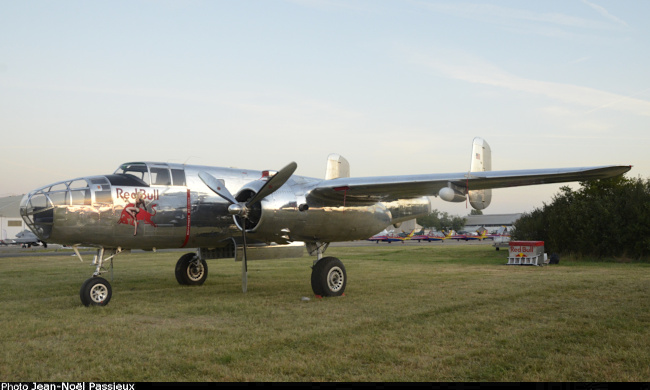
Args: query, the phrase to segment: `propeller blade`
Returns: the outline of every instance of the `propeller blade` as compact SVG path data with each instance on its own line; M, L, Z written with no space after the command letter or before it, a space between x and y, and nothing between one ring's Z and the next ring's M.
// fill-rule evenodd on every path
M247 253L246 230L247 214L248 206L257 202L268 196L284 185L293 174L297 168L296 162L291 162L272 177L268 179L258 192L244 205L238 202L225 186L223 180L217 179L210 174L204 171L199 172L199 177L211 190L231 204L228 210L231 215L240 215L242 219L243 258L242 261L242 289L244 293L247 292Z
M267 181L257 193L256 195L247 202L247 205L250 205L262 200L264 198L268 196L285 184L287 180L291 177L297 168L297 164L294 162L292 162L286 166L279 171Z
M216 179L215 177L205 171L201 171L198 175L201 180L214 192L218 195L232 204L236 204L237 203L236 199L232 195L225 186L225 184L223 180Z

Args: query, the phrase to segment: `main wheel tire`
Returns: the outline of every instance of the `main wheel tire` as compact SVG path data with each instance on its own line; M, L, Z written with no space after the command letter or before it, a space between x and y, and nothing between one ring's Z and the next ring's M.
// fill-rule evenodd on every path
M175 275L179 284L184 285L202 285L208 277L208 269L207 264L204 259L197 260L197 255L194 253L188 253L182 256L181 256L176 265L175 270Z
M312 288L315 295L332 297L330 296L341 296L345 290L347 279L346 271L344 265L338 258L332 257L325 257L317 262L312 268L311 281Z
M93 277L86 280L82 285L80 291L80 297L81 301L84 306L104 306L108 304L112 296L112 289L110 283L102 277Z

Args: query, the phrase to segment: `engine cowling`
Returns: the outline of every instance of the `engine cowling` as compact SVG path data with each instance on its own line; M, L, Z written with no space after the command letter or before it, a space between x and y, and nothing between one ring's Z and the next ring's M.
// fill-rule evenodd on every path
M254 239L270 243L272 242L283 244L290 242L290 229L293 225L292 220L296 218L296 214L303 213L299 210L296 197L290 186L286 185L259 201L248 205L248 214L245 220L246 224L246 232ZM249 183L242 187L235 197L238 202L246 202L254 197L259 191L265 183L265 180L257 180ZM234 222L241 231L245 219L238 215L234 215Z
M235 199L239 202L243 202L245 203L256 195L264 184L264 180L258 180L249 183L242 187L239 192L235 195ZM246 220L246 225L245 227L247 231L254 231L258 225L260 221L262 213L262 200L248 206L248 214ZM238 215L234 215L235 223L239 229L244 229L243 223L244 219Z

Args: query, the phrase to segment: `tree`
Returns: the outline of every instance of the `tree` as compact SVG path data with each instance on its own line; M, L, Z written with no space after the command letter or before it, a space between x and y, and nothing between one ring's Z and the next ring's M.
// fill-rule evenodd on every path
M463 229L465 227L467 220L466 218L458 216L454 216L451 220L451 221L450 225L453 230L459 231Z
M466 218L461 217L457 216L451 216L446 212L441 212L434 208L430 214L424 217L417 218L416 222L420 225L432 229L440 230L449 229L460 230L464 227L466 222Z
M483 214L482 210L474 209L473 208L470 212L470 215L483 215Z
M582 188L574 192L570 187L562 187L551 203L522 216L514 225L513 240L543 240L549 252L572 253L579 255L599 257L626 256L638 258L650 255L650 181L641 179L629 179L620 177L580 183Z
M426 216L417 218L416 220L417 224L430 229L434 229L439 230L441 225L439 215L439 211L435 209Z

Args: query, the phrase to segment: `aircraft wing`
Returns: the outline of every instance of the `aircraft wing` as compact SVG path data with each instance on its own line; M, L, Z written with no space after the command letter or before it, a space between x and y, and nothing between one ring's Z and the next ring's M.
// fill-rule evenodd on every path
M466 172L447 174L435 174L347 178L340 178L322 181L306 195L308 200L328 205L360 205L426 196L437 196L440 190L451 185L461 189L476 190L581 181L607 178L620 175L630 170L631 166L611 166L572 168L472 172Z

